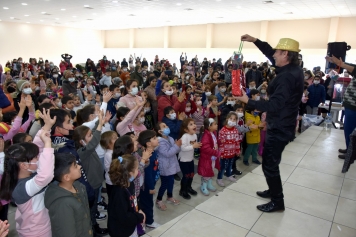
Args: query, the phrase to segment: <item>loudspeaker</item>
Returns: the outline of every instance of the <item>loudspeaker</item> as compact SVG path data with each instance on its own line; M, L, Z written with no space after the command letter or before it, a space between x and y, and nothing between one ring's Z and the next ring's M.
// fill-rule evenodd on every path
M341 58L343 62L345 62L346 56L346 51L351 49L351 46L347 45L347 43L345 42L330 42L329 44L328 42L327 52L327 56L331 56L330 57L333 55L338 58ZM325 70L330 68L334 68L338 67L336 65L332 63L326 62ZM343 68L340 68L339 73L341 73L343 72Z

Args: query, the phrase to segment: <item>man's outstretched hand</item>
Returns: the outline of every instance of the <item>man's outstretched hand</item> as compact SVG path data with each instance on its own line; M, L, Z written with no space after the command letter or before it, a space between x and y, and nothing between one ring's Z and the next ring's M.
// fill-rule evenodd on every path
M244 35L241 36L241 41L254 42L258 39L247 34Z
M239 97L235 97L234 95L235 99L236 99L242 102L247 104L249 99L249 98L245 92L243 91L242 90L243 94L243 95Z

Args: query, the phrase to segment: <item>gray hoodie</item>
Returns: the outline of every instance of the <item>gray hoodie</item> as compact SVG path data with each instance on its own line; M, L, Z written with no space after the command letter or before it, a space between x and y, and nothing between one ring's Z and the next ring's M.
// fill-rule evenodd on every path
M75 181L73 184L77 191L77 193L73 193L67 190L60 187L58 182L54 182L49 185L45 193L44 202L45 206L48 210L49 215L51 223L52 233L52 237L61 237L65 236L76 237L92 237L93 235L88 200L85 186L80 183L79 181Z

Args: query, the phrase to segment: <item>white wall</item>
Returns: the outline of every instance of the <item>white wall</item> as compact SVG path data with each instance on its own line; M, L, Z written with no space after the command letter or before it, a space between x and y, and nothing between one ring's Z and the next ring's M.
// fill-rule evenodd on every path
M162 27L138 29L115 30L101 31L37 25L0 22L0 44L1 50L0 63L4 65L7 60L22 56L26 62L29 57L42 57L51 60L56 64L60 63L62 53L69 53L75 56L71 59L74 64L85 62L88 57L96 61L106 54L109 59L122 60L123 57L128 58L130 54L145 57L150 63L158 53L160 58L168 58L171 62L179 64L179 57L182 52L187 52L188 59L193 58L196 54L201 61L205 56L209 59L216 58L222 58L224 62L238 48L241 34L247 33L259 38L267 40L274 47L280 38L285 37L294 38L300 42L301 53L306 67L310 69L315 66L325 66L324 57L326 53L327 43L331 41L345 41L355 48L347 52L347 62L356 63L356 39L351 30L356 24L356 18L337 18L305 20L252 22L240 23L216 24L185 26ZM266 59L252 43L245 43L243 49L244 58L248 61L266 61Z

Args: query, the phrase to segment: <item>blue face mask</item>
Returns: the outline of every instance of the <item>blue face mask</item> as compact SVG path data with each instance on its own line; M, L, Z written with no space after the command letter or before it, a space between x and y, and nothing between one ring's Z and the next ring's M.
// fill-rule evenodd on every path
M168 136L170 133L170 128L168 127L166 128L162 131L162 133L164 136Z
M129 178L129 182L131 182L136 178L132 176Z
M259 114L259 112L253 112L254 117L255 116L258 116Z

